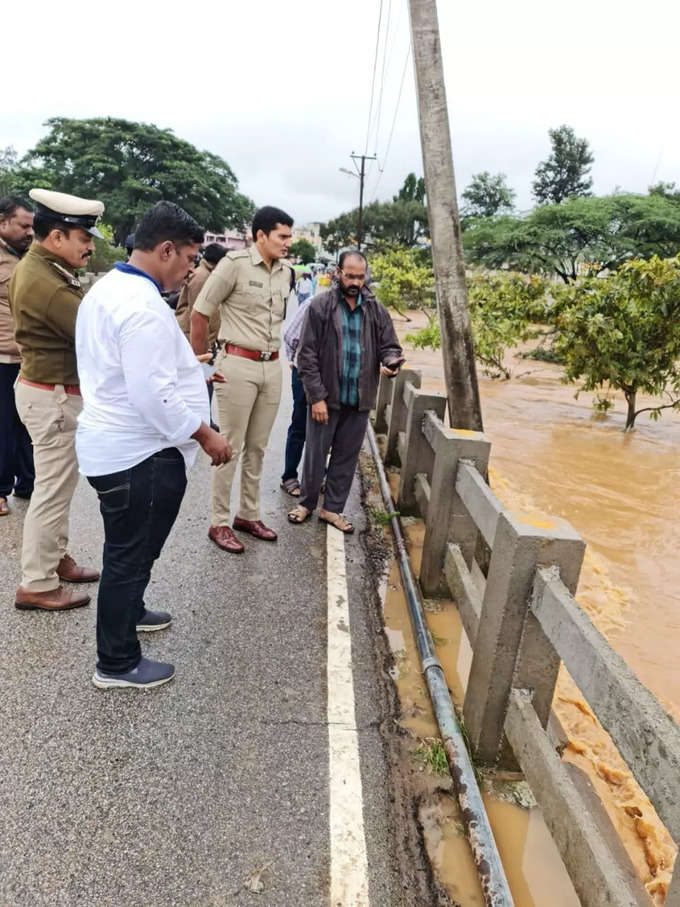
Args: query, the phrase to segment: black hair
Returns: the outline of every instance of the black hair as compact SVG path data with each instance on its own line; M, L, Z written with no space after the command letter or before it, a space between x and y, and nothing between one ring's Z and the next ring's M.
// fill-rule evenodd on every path
M32 208L30 203L21 197L13 195L8 195L0 198L0 217L5 218L11 217L17 209L22 208L32 213Z
M52 230L58 229L68 238L72 229L76 229L75 225L70 225L58 219L58 215L36 213L34 219L33 228L36 239L41 240L46 239Z
M277 223L286 226L292 227L294 222L292 218L284 211L278 208L271 206L264 206L255 213L252 225L252 234L254 242L257 238L257 231L262 230L267 236L275 228Z
M151 251L163 242L170 241L178 245L202 243L204 235L203 228L183 209L170 201L160 201L144 213L134 235L134 250Z
M203 251L203 257L209 264L215 264L221 260L227 253L227 249L219 243L211 243L206 245Z
M342 269L344 262L346 258L357 257L363 260L364 263L367 267L367 260L365 256L360 251L356 250L348 250L341 253L338 260L338 267Z

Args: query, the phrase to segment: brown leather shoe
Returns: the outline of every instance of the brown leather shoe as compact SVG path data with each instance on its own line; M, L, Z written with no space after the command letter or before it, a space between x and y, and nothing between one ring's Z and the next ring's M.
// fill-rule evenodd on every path
M78 566L72 557L67 554L60 560L57 569L57 576L63 581L71 583L87 583L99 581L100 576L99 572L90 568Z
M210 527L208 535L211 540L219 547L224 550L231 553L241 553L245 550L243 545L238 539L231 528L226 526L217 526L215 527Z
M22 610L36 610L59 611L81 607L89 604L91 598L86 593L66 590L60 584L56 589L43 592L30 592L25 590L20 586L17 591L15 601L15 607Z
M277 533L268 527L260 520L254 521L245 520L237 516L235 517L233 525L236 530L244 531L261 540L274 541L277 539Z

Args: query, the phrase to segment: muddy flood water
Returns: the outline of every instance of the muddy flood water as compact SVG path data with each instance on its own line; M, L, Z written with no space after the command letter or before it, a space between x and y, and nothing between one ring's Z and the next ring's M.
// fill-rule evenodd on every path
M642 413L633 432L623 435L624 407L622 395L614 395L615 408L604 418L593 411L591 393L574 398L575 387L563 385L559 366L512 356L507 356L513 377L507 382L480 376L485 435L491 440L490 484L505 506L531 514L546 513L566 518L584 538L588 547L576 599L618 652L676 720L680 719L680 518L680 414L667 411L657 423ZM662 904L672 869L676 848L567 673L562 669L553 707L570 740L563 756L586 773L597 790L637 872L655 904ZM513 852L507 868L518 907L579 904L537 809L521 809L494 796L488 806L501 851ZM461 906L481 903L474 881L457 868L456 848L465 850L454 804L444 798L430 807L437 814L420 817L438 830L428 840L439 875ZM453 605L444 603L427 617L456 700L461 701L471 653ZM422 737L435 733L406 656L399 656L396 671L406 683L407 721L413 733ZM392 568L384 614L394 653L413 651L401 643L410 635L398 602L398 574ZM405 342L407 367L422 371L422 388L444 393L440 352L414 350ZM401 339L426 324L425 316L414 315L410 324L394 320ZM416 561L420 533L416 522L407 528Z

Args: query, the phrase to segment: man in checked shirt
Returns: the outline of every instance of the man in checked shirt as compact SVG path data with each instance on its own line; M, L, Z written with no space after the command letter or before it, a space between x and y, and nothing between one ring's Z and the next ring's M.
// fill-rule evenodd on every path
M317 294L307 307L297 352L297 365L309 405L300 503L287 515L291 523L303 523L317 506L328 451L332 448L327 474L323 508L318 517L346 534L355 529L342 513L350 490L370 411L375 404L379 374L394 377L405 360L389 314L366 286L366 260L360 252L348 251L340 256L334 284L328 291Z

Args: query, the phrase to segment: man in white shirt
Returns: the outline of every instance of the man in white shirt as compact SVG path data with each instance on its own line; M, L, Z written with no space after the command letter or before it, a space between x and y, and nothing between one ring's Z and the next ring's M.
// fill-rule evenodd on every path
M186 486L186 469L193 464L199 444L217 465L227 462L232 454L227 440L211 429L208 396L203 370L160 292L177 289L190 273L203 236L202 228L181 208L163 200L145 213L135 234L134 250L128 263L119 263L87 293L80 307L76 325L76 351L83 404L75 439L79 468L97 492L104 523L105 539L97 615L97 667L92 682L100 688L159 686L174 677L174 666L143 657L136 632L163 629L172 622L169 614L145 608L144 595L152 570L177 516Z

